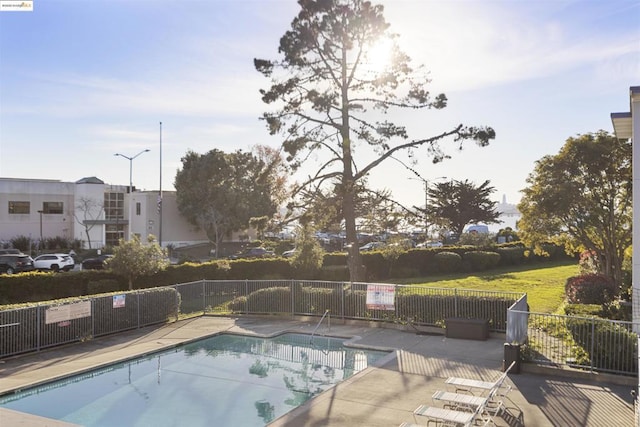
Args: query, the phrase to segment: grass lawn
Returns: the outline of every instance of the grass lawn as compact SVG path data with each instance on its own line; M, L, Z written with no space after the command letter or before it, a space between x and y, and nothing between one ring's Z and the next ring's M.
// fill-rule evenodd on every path
M540 263L496 269L471 275L465 274L446 275L404 279L390 280L389 283L419 285L434 287L469 289L495 291L506 291L526 293L531 312L554 313L560 308L564 300L564 287L566 279L579 273L577 262L564 262L562 263Z

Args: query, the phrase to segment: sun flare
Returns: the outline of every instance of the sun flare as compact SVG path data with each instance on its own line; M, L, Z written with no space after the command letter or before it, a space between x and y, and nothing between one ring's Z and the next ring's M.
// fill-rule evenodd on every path
M370 47L366 54L365 60L363 62L368 71L376 73L381 72L387 69L391 66L393 57L393 41L385 38L378 41Z

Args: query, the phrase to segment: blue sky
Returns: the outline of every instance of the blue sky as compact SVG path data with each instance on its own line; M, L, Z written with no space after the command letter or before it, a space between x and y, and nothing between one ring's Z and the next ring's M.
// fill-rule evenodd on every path
M277 147L280 139L269 135L259 117L265 109L257 91L269 82L253 68L253 57L276 59L279 40L297 13L298 5L294 0L105 0L78 1L34 0L34 12L0 12L0 177L76 180L94 175L108 183L128 185L129 162L114 153L132 156L147 148L152 150L133 160L133 182L139 189L158 190L160 183L160 121L162 125L162 188L170 191L182 156L189 150L204 153L214 148L226 151L249 148L257 143ZM488 179L496 189L493 199L517 202L537 159L557 153L568 137L601 129L612 131L610 113L629 110L629 86L640 85L640 2L636 0L580 1L472 1L382 0L391 29L400 35L400 44L417 64L424 64L431 74L433 92L446 92L450 104L444 111L428 111L407 118L409 133L414 138L430 137L457 124L493 126L498 137L486 148L467 145L461 153L449 147L453 158L435 166L425 156L416 168L424 178L468 179L478 185ZM390 189L398 200L408 204L424 205L423 183L391 161L370 177L372 187Z

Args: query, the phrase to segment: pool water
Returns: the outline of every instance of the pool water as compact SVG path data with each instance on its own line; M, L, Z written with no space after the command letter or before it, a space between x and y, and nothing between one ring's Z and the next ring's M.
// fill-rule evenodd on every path
M285 334L271 339L226 334L219 335L127 362L114 365L31 389L0 397L0 406L10 409L90 427L139 426L263 426L345 379L373 364L389 353L380 351L356 349L342 346L343 339L295 334Z

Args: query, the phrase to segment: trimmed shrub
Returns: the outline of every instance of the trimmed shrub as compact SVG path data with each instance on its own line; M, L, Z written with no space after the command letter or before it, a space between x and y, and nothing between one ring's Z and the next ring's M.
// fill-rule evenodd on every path
M602 317L602 306L597 304L568 304L564 307L564 311L566 315L582 317Z
M319 273L320 280L333 281L348 281L350 277L349 267L345 266L341 266L337 265L335 266L330 266L322 267Z
M570 331L574 340L585 351L584 359L577 362L588 366L592 364L597 370L614 371L637 372L638 364L637 335L626 329L623 325L609 322L579 318L570 318L567 322L567 327Z
M463 262L463 267L469 271L483 271L497 267L500 261L500 256L497 252L481 251L468 251L470 252L465 252L462 258Z
M427 248L425 249L411 249L401 254L396 263L396 268L408 268L417 269L418 275L427 276L425 275L433 274L438 272L437 263L435 260L435 256L443 249L437 248Z
M388 278L389 266L389 261L384 258L383 254L379 251L373 251L369 252L361 253L362 261L363 265L365 265L367 273L367 280L374 280L384 279Z
M586 304L597 304L602 305L611 301L616 295L617 288L612 279L602 274L589 274L585 275L575 276L568 278L565 285L565 294L569 303Z
M293 287L295 308L295 313L321 315L328 309L332 315L350 318L359 318L403 322L411 321L417 324L442 325L447 317L457 317L488 319L491 329L506 330L506 310L515 302L509 299L468 296L416 294L396 293L395 311L368 309L366 305L367 290L353 290L349 284L328 284L326 288L310 287L300 283ZM228 305L233 312L267 313L290 313L292 309L291 304L291 287L277 286L257 290L246 296L237 297Z
M452 272L460 271L462 263L462 258L459 254L452 252L443 251L438 253L434 256L434 259L438 272L443 273L454 273Z
M346 266L348 257L346 253L342 252L343 253L325 253L323 259L323 267L336 266Z
M494 249L500 256L500 265L506 266L523 264L525 261L525 248L521 246L501 247Z

